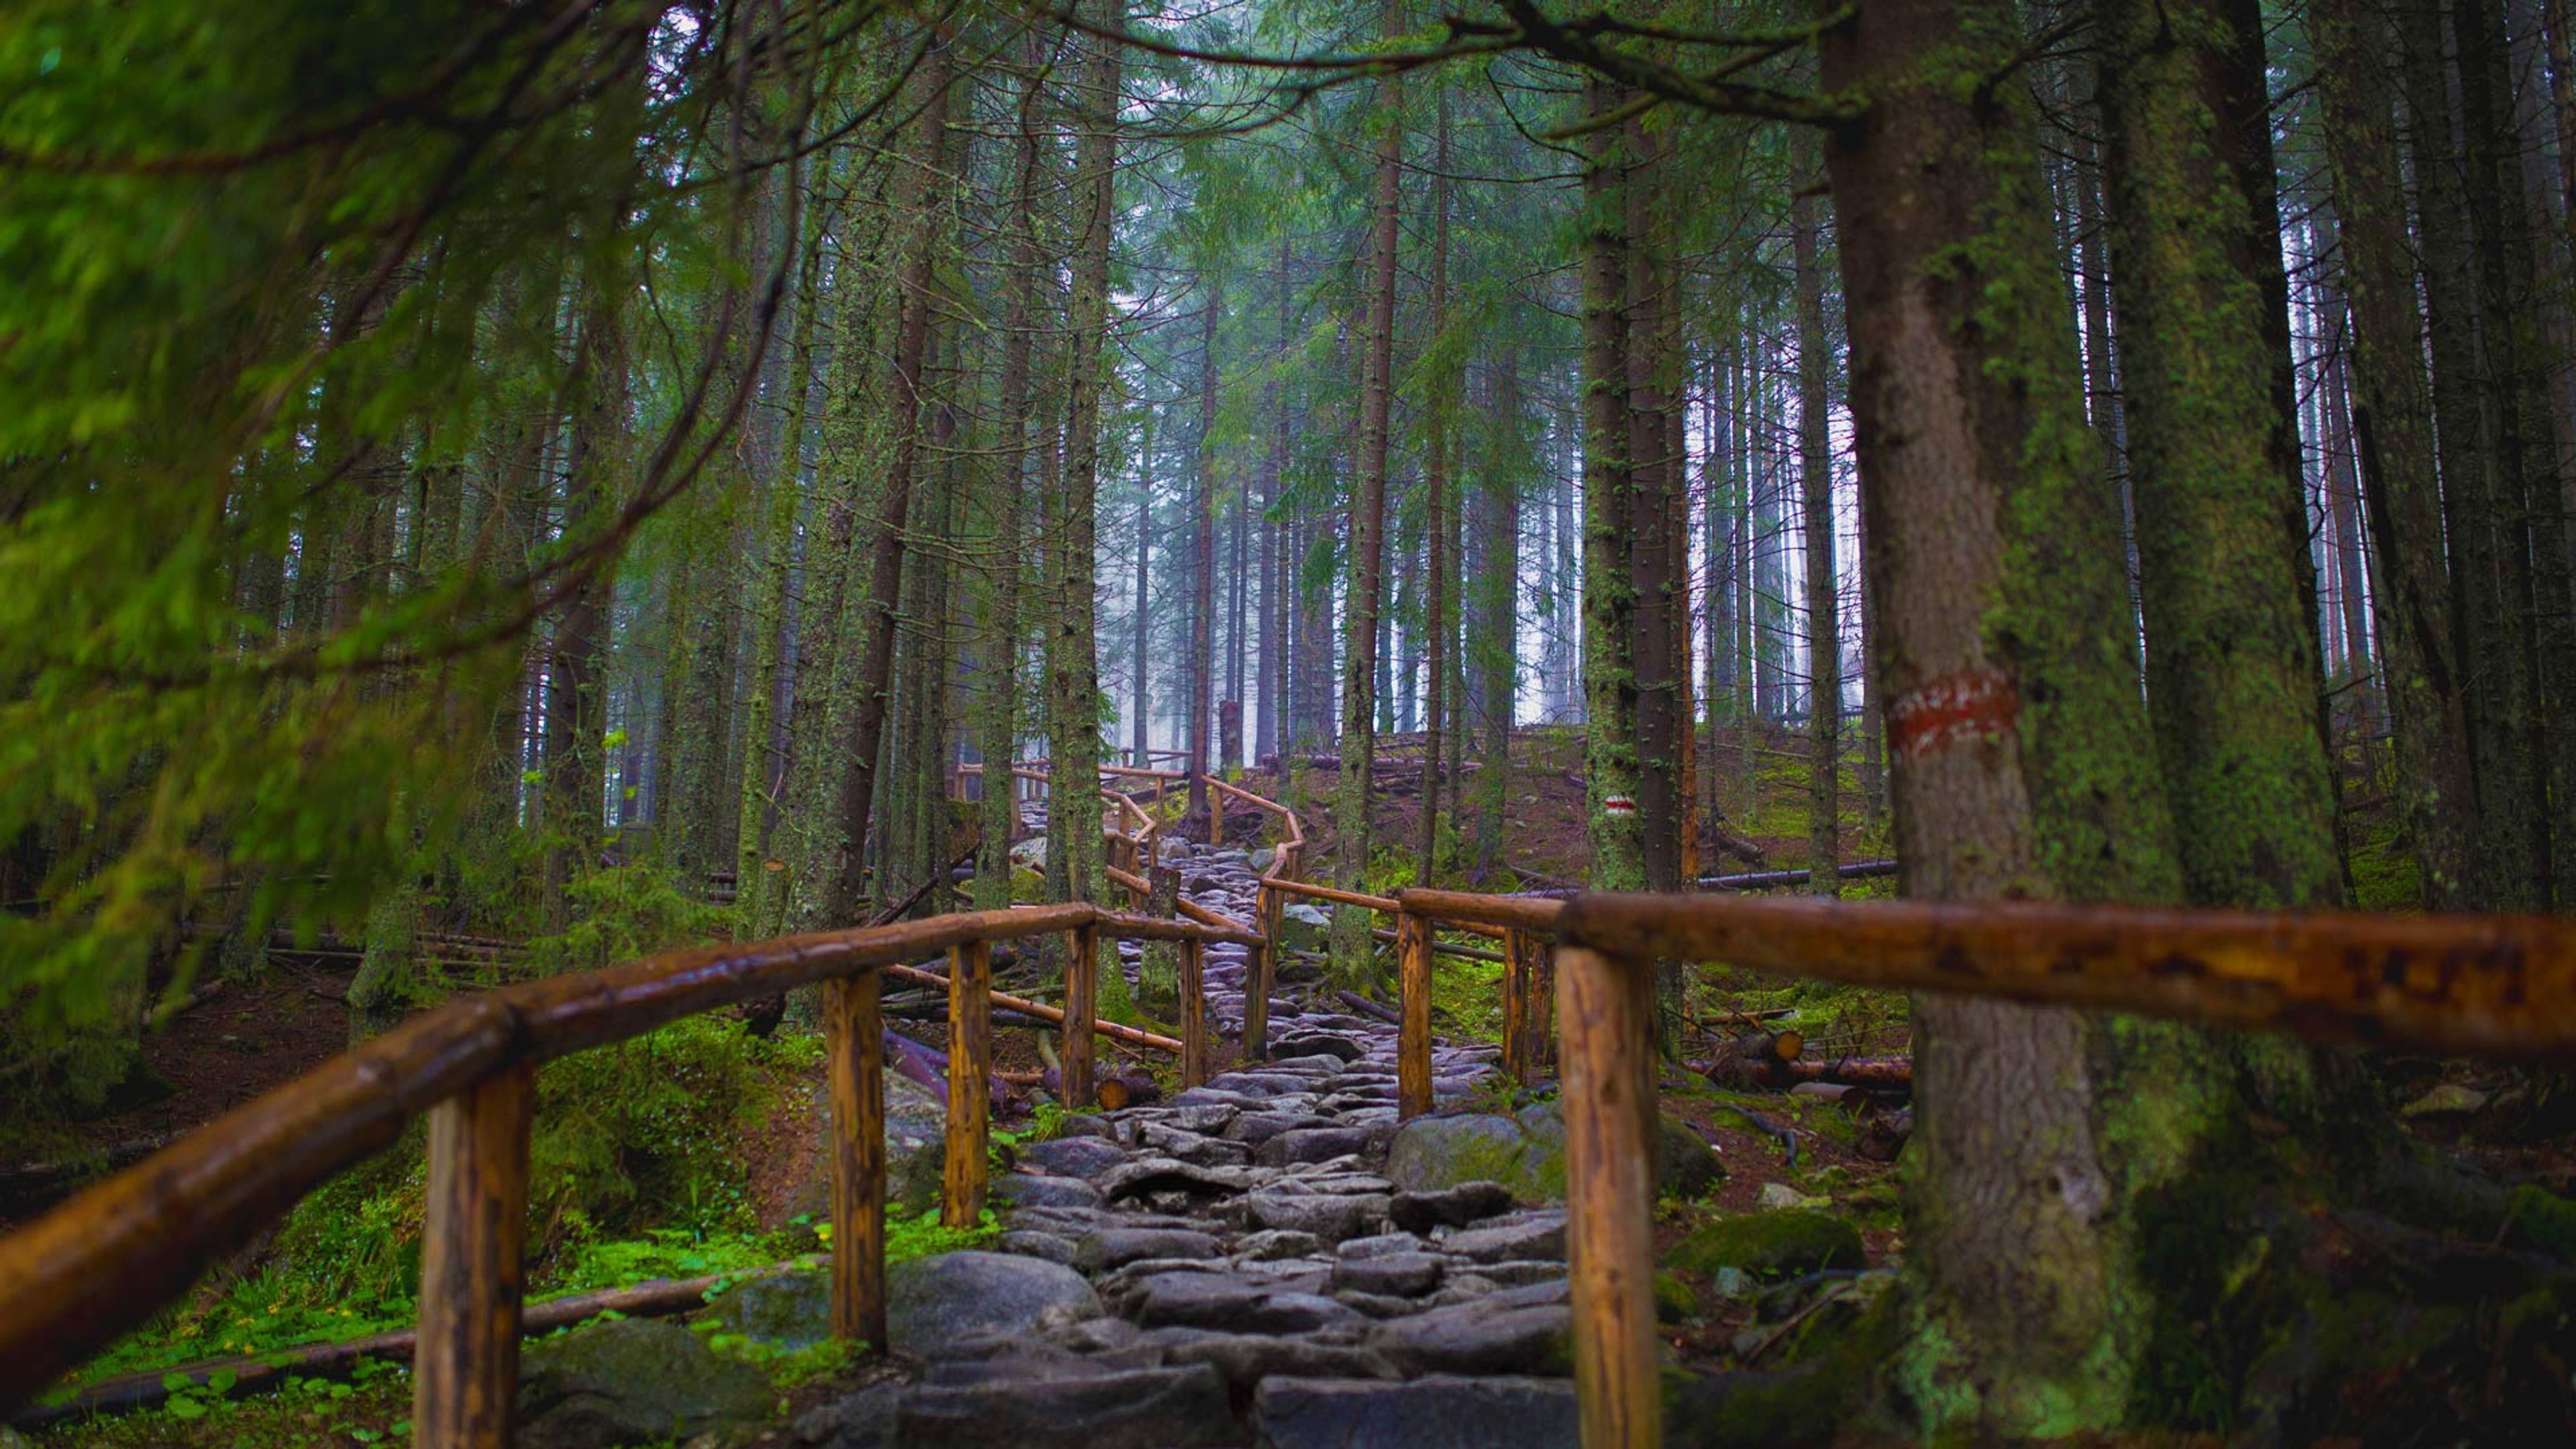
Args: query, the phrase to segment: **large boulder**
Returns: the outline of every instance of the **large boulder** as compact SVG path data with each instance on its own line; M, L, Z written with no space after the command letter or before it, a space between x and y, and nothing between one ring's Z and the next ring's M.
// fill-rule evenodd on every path
M1402 1193L1439 1193L1473 1181L1497 1182L1523 1200L1563 1196L1561 1154L1553 1194L1530 1191L1522 1172L1527 1145L1519 1125L1510 1117L1488 1114L1423 1115L1401 1125L1391 1141L1385 1175Z
M1432 1376L1397 1385L1352 1379L1264 1379L1254 1398L1254 1418L1260 1441L1277 1449L1350 1449L1354 1446L1401 1445L1417 1449L1559 1449L1577 1442L1578 1432L1574 1387L1568 1380L1512 1377L1478 1378Z
M884 1077L886 1156L886 1204L889 1215L918 1217L942 1202L945 1147L945 1103L943 1097L918 1083L890 1071ZM828 1209L828 1189L832 1148L830 1114L823 1088L815 1091L816 1148L803 1177L790 1197L791 1210L820 1218Z
M704 1314L719 1323L724 1331L791 1348L806 1348L831 1336L830 1289L827 1275L819 1270L794 1270L759 1274L746 1279L714 1298Z
M518 1443L525 1449L602 1449L677 1441L768 1416L777 1398L762 1374L749 1363L717 1354L702 1335L668 1321L629 1319L593 1325L530 1345L523 1357L518 1400Z
M832 1449L989 1449L1022 1444L1064 1444L1089 1449L1206 1449L1241 1442L1222 1375L1210 1365L1068 1373L1030 1372L1039 1365L1005 1362L991 1378L971 1384L882 1385L799 1420L799 1438Z
M1418 1117L1399 1128L1390 1146L1386 1175L1402 1193L1442 1193L1472 1182L1498 1182L1521 1202L1559 1202L1565 1198L1565 1128L1562 1104L1554 1099L1525 1106L1512 1116L1474 1113ZM1723 1164L1706 1142L1689 1126L1667 1115L1658 1119L1656 1162L1659 1196L1695 1198L1726 1176Z
M912 1353L934 1352L943 1345L977 1334L1027 1334L1061 1323L1099 1316L1103 1307L1089 1283L1075 1269L1039 1258L1002 1253L961 1251L908 1260L887 1270L888 1333L894 1350Z
M1282 908L1279 923L1279 940L1284 949L1294 951L1319 951L1326 948L1331 924L1331 915L1321 907L1298 901Z

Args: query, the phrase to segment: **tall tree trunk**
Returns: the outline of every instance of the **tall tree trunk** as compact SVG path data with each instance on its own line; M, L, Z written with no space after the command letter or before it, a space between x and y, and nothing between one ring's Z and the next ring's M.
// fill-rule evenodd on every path
M2391 120L2394 99L2384 78L2395 39L2371 0L2321 0L2311 14L2351 329L2354 437L2382 579L2377 615L2395 744L2399 809L2430 908L2457 909L2485 902L2466 711L2466 682L2458 666L2455 594L2445 561L2442 487L2437 476L2433 403L2427 385L2401 159ZM2442 324L2436 321L2434 361L2443 361ZM2460 566L2470 563L2463 537Z
M1209 800L1203 777L1211 767L1211 727L1214 710L1215 652L1215 527L1216 493L1215 427L1219 378L1216 342L1223 301L1222 287L1211 284L1202 304L1200 397L1194 506L1192 511L1194 583L1188 672L1190 717L1185 739L1190 752L1188 816L1200 833L1207 830Z
M2103 497L2025 89L2010 75L2025 40L2016 7L1994 0L1901 0L1862 7L1819 40L1826 89L1869 99L1864 116L1831 132L1828 155L1852 346L1851 395L1869 528L1871 582L1885 608L1879 661L1893 733L1897 850L1905 894L1936 899L2172 899L2179 886L2122 604L2116 520ZM1998 1002L1924 996L1915 1000L1917 1103L1907 1342L1888 1369L1928 1429L1975 1436L2064 1434L2123 1422L2163 1288L2134 1252L2157 1204L2216 1132L2242 1124L2229 1095L2211 1085L2188 1033Z
M1376 152L1366 287L1361 299L1365 316L1359 426L1354 470L1343 668L1341 779L1335 810L1340 881L1347 889L1365 890L1372 842L1373 768L1378 704L1377 672L1381 615L1403 139L1401 78L1391 73L1378 82L1377 107L1382 131ZM1372 917L1363 909L1342 906L1334 914L1331 954L1336 975L1354 983L1370 975ZM1403 33L1397 0L1381 0L1381 33L1390 41Z
M1155 412L1150 406L1142 410L1136 503L1135 563L1133 582L1131 670L1133 763L1141 768L1149 764L1151 691L1149 666L1151 609L1149 601L1153 493Z
M1023 605L1027 574L1022 554L1024 501L1029 469L1033 334L1037 321L1040 250L1037 221L1044 140L1036 116L1045 96L1046 43L1033 27L1023 36L1020 63L1024 72L1017 108L1008 260L1006 264L997 454L988 468L990 539L986 580L987 608L978 752L984 765L974 903L979 911L1006 908L1014 897L1011 852L1021 825L1013 769L1019 753L1021 653L1029 620Z
M2479 856L2472 880L2483 906L2527 909L2539 819L2532 806L2540 788L2533 760L2522 756L2516 730L2532 694L2529 653L2506 643L2519 635L2507 575L2510 493L2520 491L2508 468L2515 455L2495 389L2488 386L2480 344L2481 270L2468 221L2465 156L2453 104L2446 6L2428 2L2398 7L2409 147L2419 192L2417 248L2421 263L2445 533L2452 549L2452 657L2463 669L2463 700L2473 765ZM2348 202L2343 213L2347 238L2358 223Z
M922 97L915 158L898 181L898 212L912 231L900 280L891 374L883 389L881 405L891 413L891 444L877 529L870 542L867 587L857 633L860 647L844 744L832 821L838 837L819 906L826 926L855 924L866 892L866 869L891 697L906 544L922 450L933 277L943 236L936 218L945 214L943 157L952 96L949 46L944 38L934 42L914 78Z
M1637 721L1641 694L1635 651L1639 588L1632 557L1635 528L1631 418L1633 381L1629 373L1632 274L1628 258L1631 219L1626 204L1628 145L1620 126L1601 123L1621 104L1616 88L1596 78L1584 86L1585 117L1593 123L1583 175L1582 254L1584 551L1582 585L1587 830L1592 848L1589 884L1599 890L1638 890L1646 886L1646 853L1638 801L1641 785Z
M738 780L735 864L737 914L754 939L776 933L773 903L778 893L767 845L767 826L786 763L773 750L781 670L788 641L789 587L803 498L805 433L814 375L814 334L823 297L821 247L823 207L806 210L790 349L787 417L769 481L768 503L751 613L756 642L748 705L744 765ZM800 187L807 183L800 168L787 184Z
M1828 390L1833 345L1826 329L1821 251L1822 217L1812 188L1802 187L1792 203L1793 277L1798 322L1799 464L1803 508L1805 584L1810 660L1809 746L1811 752L1808 861L1812 894L1839 896L1841 663ZM1799 173L1815 168L1810 149L1800 145Z
M549 928L560 933L572 921L567 887L578 874L597 867L604 818L607 610L611 582L603 566L572 588L555 620L547 662L545 724L545 791L548 839L546 896ZM618 286L607 276L591 276L584 287L587 300L580 342L580 382L567 464L563 538L582 540L617 507L611 491L622 472L623 442L628 434L628 370Z
M2110 142L2110 211L2148 640L2148 690L2187 894L2194 902L2278 907L2338 904L2342 891L2334 795L2317 720L2315 638L2293 403L2276 384L2289 368L2287 317L2265 285L2263 251L2279 259L2258 14L2251 0L2111 0L2102 99Z
M1454 419L1462 369L1452 366L1434 381L1428 405L1427 453L1424 461L1425 521L1429 553L1424 605L1426 682L1424 764L1415 880L1426 885L1434 881L1439 864L1439 811L1446 712L1454 707L1449 691L1450 647L1455 634L1450 583L1449 463ZM1448 175L1451 167L1449 93L1445 86L1436 92L1432 196L1431 323L1435 329L1449 326L1450 205Z
M1107 356L1112 323L1109 274L1116 215L1120 47L1094 39L1086 82L1081 91L1083 129L1076 144L1076 192L1082 207L1068 307L1069 352L1066 367L1070 400L1056 539L1059 611L1049 650L1050 863L1063 860L1065 898L1095 902L1106 883L1100 868L1102 841L1097 805L1101 733L1096 624L1095 554L1103 398L1112 381ZM1125 0L1104 0L1096 20L1110 34L1125 28Z

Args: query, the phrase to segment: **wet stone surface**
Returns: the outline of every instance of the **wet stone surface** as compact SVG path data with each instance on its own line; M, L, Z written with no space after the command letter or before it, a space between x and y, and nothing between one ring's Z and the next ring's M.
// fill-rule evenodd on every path
M1173 1446L1572 1445L1563 1212L1517 1204L1508 1185L1484 1180L1436 1182L1388 1166L1395 1125L1396 1031L1281 986L1270 1003L1271 1060L1245 1065L1158 1103L1073 1120L1063 1137L1023 1147L995 1197L1006 1230L992 1247L1082 1279L1094 1298L1062 1292L1014 1334L967 1334L952 1344L914 1348L924 1367L915 1382L883 1384L807 1415L798 1437L812 1444L990 1445L1072 1435L1090 1449L1127 1444ZM1178 843L1186 898L1243 919L1251 917L1257 876L1244 853ZM1499 1071L1493 1048L1434 1045L1435 1111L1463 1111ZM1213 1029L1239 1034L1246 976L1240 952L1210 953L1208 1016ZM1305 975L1283 961L1282 982Z

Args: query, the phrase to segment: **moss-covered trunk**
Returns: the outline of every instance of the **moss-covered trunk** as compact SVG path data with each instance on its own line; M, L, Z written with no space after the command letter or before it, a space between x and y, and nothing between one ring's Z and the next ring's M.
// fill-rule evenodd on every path
M2366 520L2379 561L2379 590L2374 598L2397 758L2397 800L2428 907L2470 908L2485 901L2463 677L2457 652L2453 580L2445 549L2444 494L2437 477L2433 401L2426 376L2401 158L2391 117L2394 97L2385 76L2394 40L2378 9L2362 0L2322 0L2310 13L2351 324L2355 448L2366 493ZM2453 540L2466 567L2473 553L2465 536ZM2437 364L2447 347L2439 326L2433 336ZM2423 242L2429 250L2442 236L2429 228Z
M2023 34L2010 4L1873 4L1825 35L1821 48L1827 87L1867 102L1862 119L1837 131L1828 153L1851 332L1854 405L1894 764L1895 842L1909 896L2169 900L2180 888L2126 617L2117 519L2101 486L2025 93L2013 73ZM1926 1429L2037 1435L2118 1425L2148 1381L2163 1288L2139 1254L2150 1209L2238 1112L2205 1041L2190 1033L2001 1003L1924 997L1916 1001L1918 1120L1909 1226L1907 1347L1890 1362L1891 1385Z

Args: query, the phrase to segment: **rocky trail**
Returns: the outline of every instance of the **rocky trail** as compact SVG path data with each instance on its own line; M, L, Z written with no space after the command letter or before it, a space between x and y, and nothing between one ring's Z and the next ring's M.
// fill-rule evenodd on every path
M808 1412L795 1426L800 1440L837 1446L996 1445L1059 1436L1093 1449L1180 1449L1184 1446L1567 1445L1575 1439L1575 1403L1563 1353L1569 1319L1562 1209L1532 1202L1561 1192L1561 1119L1547 1102L1503 1114L1430 1117L1398 1131L1394 1026L1313 1005L1291 986L1273 998L1271 1057L1155 1104L1068 1120L1066 1136L1029 1146L995 1186L1007 1228L994 1248L898 1264L890 1281L893 1348L920 1371ZM1245 920L1253 916L1256 870L1245 852L1167 842L1187 899ZM1436 1094L1445 1108L1464 1104L1499 1082L1496 1047L1435 1047ZM1212 1028L1239 1034L1248 962L1244 948L1217 946L1205 966Z

